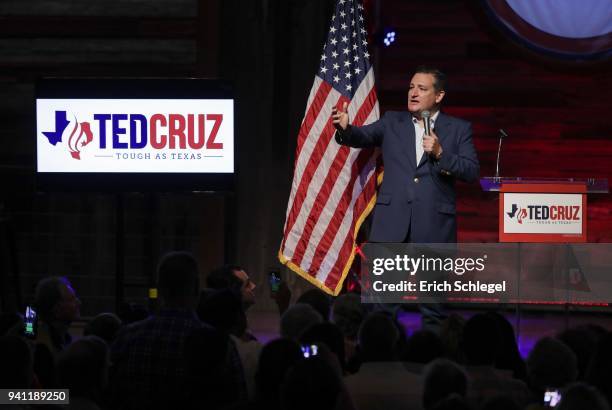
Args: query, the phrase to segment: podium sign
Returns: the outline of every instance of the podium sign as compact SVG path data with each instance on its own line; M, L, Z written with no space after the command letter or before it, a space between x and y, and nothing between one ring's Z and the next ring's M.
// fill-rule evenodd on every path
M500 207L499 212L499 242L587 242L586 187L582 184L554 184L504 183L501 187Z
M541 242L574 243L587 242L587 194L609 193L608 180L591 178L582 179L570 178L566 179L560 178L541 179L529 178L485 177L480 180L483 190L487 192L500 192L499 209L499 242Z

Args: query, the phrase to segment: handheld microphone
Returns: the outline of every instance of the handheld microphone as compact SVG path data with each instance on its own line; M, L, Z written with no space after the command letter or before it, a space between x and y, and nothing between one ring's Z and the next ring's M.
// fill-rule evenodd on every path
M499 167L501 151L502 141L504 137L508 137L508 135L503 129L499 129L499 139L497 156L496 165L495 179L499 181Z
M421 114L424 124L424 130L425 135L431 135L430 122L431 113L427 110L423 110Z

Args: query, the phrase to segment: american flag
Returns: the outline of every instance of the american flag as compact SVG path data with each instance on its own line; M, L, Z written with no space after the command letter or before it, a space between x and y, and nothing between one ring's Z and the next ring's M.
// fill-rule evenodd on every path
M338 0L320 62L308 100L305 113L298 136L294 177L286 214L283 238L279 252L280 261L301 276L327 293L337 296L352 264L356 248L356 236L363 221L374 206L376 195L377 179L382 176L379 151L374 149L355 149L337 144L333 137L335 132L331 117L332 107L337 106L340 110L347 102L350 123L354 125L367 124L379 119L379 109L374 84L374 74L369 61L368 44L361 0Z

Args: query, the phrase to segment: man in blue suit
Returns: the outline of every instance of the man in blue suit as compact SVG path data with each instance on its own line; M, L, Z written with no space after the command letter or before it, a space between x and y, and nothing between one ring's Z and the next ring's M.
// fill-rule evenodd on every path
M362 127L350 126L345 104L342 111L333 108L333 122L337 129L336 140L340 144L356 147L381 146L384 165L384 178L378 193L369 241L384 242L441 243L456 242L456 200L455 183L457 179L469 182L475 181L479 175L479 165L472 139L471 123L440 113L440 106L445 94L446 76L436 68L419 67L411 80L408 96L408 112L387 112L380 120ZM432 125L430 135L424 135L423 111L430 111Z
M408 92L408 112L387 112L380 120L362 127L350 126L346 103L342 110L332 109L332 119L337 130L335 139L338 143L354 147L364 147L381 146L384 166L384 178L378 193L369 240L373 242L442 243L456 242L456 202L455 181L459 179L468 182L474 182L479 176L479 165L472 139L471 123L440 113L440 107L446 91L446 76L438 69L420 66L416 71L411 80ZM425 132L423 112L429 111L431 129L429 136Z

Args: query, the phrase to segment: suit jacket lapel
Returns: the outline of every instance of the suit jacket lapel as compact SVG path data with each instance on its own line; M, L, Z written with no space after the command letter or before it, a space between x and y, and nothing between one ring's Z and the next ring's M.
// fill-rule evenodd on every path
M434 130L439 139L439 143L444 147L443 142L444 141L447 134L449 121L448 122L448 117L443 113L441 111L436 121L434 128Z
M400 118L398 125L399 129L402 150L406 153L410 162L412 168L416 168L416 160L415 135L414 126L412 122L411 115L406 111Z

